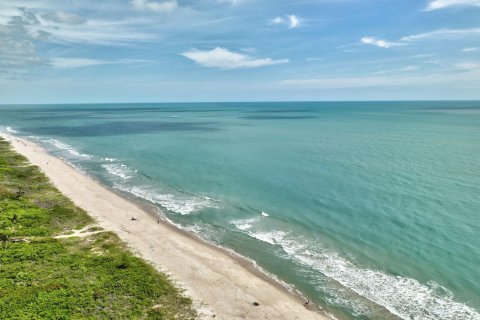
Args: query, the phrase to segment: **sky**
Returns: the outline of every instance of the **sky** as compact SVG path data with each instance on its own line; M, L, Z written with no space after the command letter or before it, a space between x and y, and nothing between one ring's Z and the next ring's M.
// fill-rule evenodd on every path
M101 0L0 0L0 104L27 103L180 102L235 101L389 100L480 100L480 0Z

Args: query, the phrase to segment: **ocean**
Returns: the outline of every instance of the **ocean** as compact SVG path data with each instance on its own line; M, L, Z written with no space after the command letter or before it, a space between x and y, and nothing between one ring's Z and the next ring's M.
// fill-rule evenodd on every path
M154 206L165 219L213 243L234 251L252 260L267 273L299 291L338 319L443 319L480 319L480 102L307 102L215 103L101 104L75 105L0 105L0 130L31 139L43 145L49 152L124 194Z

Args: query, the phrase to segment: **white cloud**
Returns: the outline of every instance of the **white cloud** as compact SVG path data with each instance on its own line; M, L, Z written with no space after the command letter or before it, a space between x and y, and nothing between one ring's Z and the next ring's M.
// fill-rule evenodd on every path
M58 23L71 24L75 25L84 23L87 20L75 14L62 11L56 11L45 14L41 16L46 20Z
M257 52L257 49L253 47L248 47L244 48L240 48L238 49L249 54L253 54L253 53Z
M401 38L401 41L414 41L430 39L453 39L466 37L473 36L480 36L480 28L471 28L469 29L442 29L434 30L429 32L417 34L406 36Z
M280 24L285 23L286 20L284 18L280 17L276 17L276 18L270 20L270 23L273 24Z
M286 89L319 90L341 89L350 88L362 88L411 87L419 86L423 87L430 86L446 85L451 87L453 85L460 85L474 86L480 84L480 69L470 69L461 72L450 74L435 74L423 75L401 76L394 74L386 76L375 76L334 78L293 79L281 81L279 85Z
M379 39L375 37L366 36L361 38L360 42L363 44L371 45L383 48L389 48L399 46L405 46L411 42L429 40L450 40L461 39L471 37L475 37L480 36L480 28L458 29L446 29L439 29L423 33L408 35L401 38L396 42ZM476 51L480 48L466 48L461 51L470 52ZM359 44L349 44L338 47L339 48L344 48L357 45Z
M370 73L373 75L393 74L403 73L418 70L419 68L418 66L410 65L402 68L382 70Z
M161 2L152 1L144 0L132 0L131 3L132 7L136 10L141 11L151 11L159 13L168 13L173 11L178 8L178 4L176 0L168 0Z
M144 60L129 59L111 60L92 59L84 58L54 58L50 60L50 64L54 67L60 69L80 68L85 67L101 65L114 64L122 64L143 63L147 63L152 61Z
M480 47L469 47L462 49L462 52L475 52L480 51Z
M374 37L362 37L361 40L362 43L365 44L377 46L383 48L388 48L386 49L396 46L400 46L405 44L403 44L394 42L390 42L385 40L378 39Z
M38 54L38 45L42 43L70 43L104 45L128 45L132 43L147 42L158 40L158 35L148 31L142 30L141 26L147 25L151 22L150 18L132 18L112 20L97 20L84 18L74 13L58 10L52 10L51 6L47 5L47 1L29 1L19 0L12 3L0 3L0 77L15 78L19 76L27 76L41 70L40 67L72 68L92 65L105 64L132 63L126 60L107 61L91 59L63 60L51 60Z
M400 71L412 71L417 70L420 68L417 66L409 66L405 67L399 70Z
M223 48L218 47L208 51L197 50L195 49L182 53L183 56L196 62L202 66L209 67L226 69L249 68L253 68L272 65L288 63L289 59L274 60L270 58L255 58L246 54L231 51Z
M52 11L44 13L39 13L38 10L23 8L19 8L14 10L0 11L0 28L13 31L0 32L0 43L3 43L2 49L14 52L14 45L6 46L6 40L2 41L2 38L8 38L19 43L26 40L40 40L59 43L73 43L103 45L123 45L136 42L146 42L153 41L158 39L158 35L143 30L138 26L147 25L152 21L146 18L133 18L113 20L104 20L86 19L78 15L62 11ZM10 16L1 17L6 11ZM36 42L31 42L32 47L36 46Z
M103 20L86 20L82 25L66 24L60 25L57 23L46 21L40 21L40 23L28 26L29 33L33 35L45 33L49 41L61 43L76 43L102 45L122 45L135 42L143 42L152 41L156 38L154 35L136 31L137 20L130 20L109 21Z
M229 3L233 5L237 5L244 1L245 0L217 0L218 2L223 3Z
M274 17L276 18L270 20L270 24L273 25L284 25L289 26L287 27L291 29L299 27L300 22L300 18L295 15L287 15L284 17Z
M51 60L51 65L56 68L62 69L73 68L78 68L98 65L105 64L105 62L101 60L94 59L78 58L54 58L52 59Z
M21 9L16 16L10 18L6 24L0 24L0 74L4 73L11 75L23 73L35 67L41 66L45 64L45 60L38 56L35 45L35 41L45 34L31 34L27 27L38 22L35 16L29 13L25 9Z
M344 88L367 87L381 87L391 85L391 81L385 81L387 77L356 77L352 78L323 78L301 79L294 79L282 81L282 84L289 86L298 87L302 87L308 89L327 89Z
M42 9L46 6L46 3L42 1L37 1L33 3L26 1L19 0L15 1L0 1L0 23L5 25L10 23L11 19L14 17L19 17L24 16L25 8L29 8Z
M297 16L293 15L288 15L287 17L289 21L289 28L294 28L298 27L299 23L299 18L298 20Z
M471 61L467 62L463 62L455 64L455 67L465 70L475 70L480 69L480 61Z
M469 6L480 7L480 0L431 0L428 4L425 10L430 11L452 7Z

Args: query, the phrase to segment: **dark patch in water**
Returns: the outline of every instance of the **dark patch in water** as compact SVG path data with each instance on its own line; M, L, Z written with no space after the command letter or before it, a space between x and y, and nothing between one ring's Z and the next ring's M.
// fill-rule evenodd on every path
M281 115L250 115L248 116L239 117L242 119L255 120L294 120L309 119L313 119L318 117L313 116L309 116Z
M90 113L84 113L78 112L66 114L44 113L37 112L35 116L28 117L24 117L23 120L32 121L53 120L69 120L76 119L74 120L83 119L87 119L96 120L100 119L111 118L111 117L97 115Z
M22 116L21 119L26 120L59 120L85 119L100 120L104 119L121 118L128 114L130 118L136 118L155 117L156 113L160 114L165 113L171 114L173 116L185 113L194 113L201 114L213 112L218 112L215 110L143 110L141 111L128 109L130 110L117 111L113 110L95 112L91 111L86 112L82 111L58 112L48 112L28 111L29 116Z
M446 111L465 110L480 110L480 105L471 105L467 106L429 106L418 108L421 109L425 110L442 111Z
M290 108L286 108L284 109L261 109L253 111L249 111L249 112L262 113L267 113L265 114L272 113L305 113L314 112L314 110L308 109L302 109Z
M87 113L104 114L108 114L127 113L131 114L147 112L157 112L162 113L166 112L177 113L175 112L184 113L197 112L201 113L206 112L223 112L242 111L237 108L219 108L214 105L199 105L193 108L191 104L179 104L175 105L164 104L166 105L158 104L160 105L153 104L149 105L135 104L128 105L116 104L99 104L97 105L55 105L51 106L47 105L26 105L8 106L0 105L0 110L15 112L23 111L32 114L61 114L68 113L66 114L78 113L83 114Z
M230 108L220 108L214 104L100 104L96 105L18 105L14 106L0 105L0 111L11 115L15 118L28 121L57 120L75 120L84 119L91 120L107 120L124 119L126 114L130 119L134 118L155 117L156 114L182 115L186 113L192 113L198 116L203 115L209 115L212 113L238 112L241 110L233 106Z
M152 121L117 121L83 126L61 126L39 127L28 127L20 128L21 131L28 132L32 134L45 135L52 135L68 137L88 137L103 136L126 135L151 133L170 132L184 132L188 131L195 132L206 132L219 130L218 126L211 122L174 122Z

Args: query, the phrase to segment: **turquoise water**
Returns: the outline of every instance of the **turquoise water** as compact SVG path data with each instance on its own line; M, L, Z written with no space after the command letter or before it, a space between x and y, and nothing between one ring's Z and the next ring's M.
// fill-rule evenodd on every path
M480 319L480 102L315 102L289 103L229 103L0 106L0 124L4 129L37 140L49 151L114 188L158 206L170 221L215 243L231 249L256 261L260 267L297 289L340 319Z

